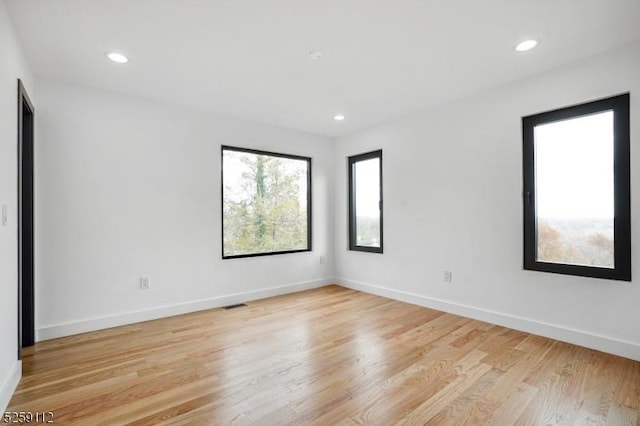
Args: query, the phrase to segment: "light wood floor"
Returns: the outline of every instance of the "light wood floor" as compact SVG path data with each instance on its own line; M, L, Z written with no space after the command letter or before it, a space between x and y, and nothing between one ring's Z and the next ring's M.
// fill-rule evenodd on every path
M291 424L443 424L498 425L577 424L640 425L640 363L517 331L333 286L249 303L249 307L227 310L217 309L43 342L28 350L24 359L24 376L10 404L9 411L53 411L55 424L117 425L122 424L226 425L231 423L268 425Z

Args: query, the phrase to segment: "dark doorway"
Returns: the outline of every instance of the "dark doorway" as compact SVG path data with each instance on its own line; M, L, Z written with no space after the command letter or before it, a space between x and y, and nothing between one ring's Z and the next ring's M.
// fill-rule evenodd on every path
M21 360L22 348L32 346L35 340L34 307L34 203L33 177L34 173L34 109L21 80L18 80L18 279L18 308L19 316L18 321L19 351L18 355Z

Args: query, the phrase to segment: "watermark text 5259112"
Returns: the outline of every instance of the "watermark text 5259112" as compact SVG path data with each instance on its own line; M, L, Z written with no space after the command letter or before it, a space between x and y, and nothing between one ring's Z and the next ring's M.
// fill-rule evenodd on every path
M10 411L3 414L2 419L2 423L7 424L41 424L54 423L54 412L39 412L17 411Z

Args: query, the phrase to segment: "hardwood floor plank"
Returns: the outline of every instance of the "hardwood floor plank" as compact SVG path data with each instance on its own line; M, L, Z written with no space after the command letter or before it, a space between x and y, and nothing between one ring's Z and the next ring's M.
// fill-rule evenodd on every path
M270 425L399 424L494 425L581 424L640 425L640 363L522 332L335 286L250 302L248 306L231 310L215 309L42 342L24 351L23 377L7 409L11 411L53 411L56 424L91 425L198 425L239 424Z
M436 423L440 422L442 418L436 416L442 411L453 404L463 392L471 387L486 374L492 370L491 367L485 364L475 362L462 369L457 378L430 398L424 401L397 424L406 425L425 424L431 421Z
M637 423L639 419L638 416L638 411L622 405L618 404L612 404L609 409L606 419L607 422L612 425L633 425Z
M509 392L500 399L495 399L489 398L488 408L489 414L484 416L488 419L480 417L477 423L472 422L468 424L483 424L499 426L506 425L522 425L527 424L518 421L529 405L537 395L538 389L524 383L515 386L509 387ZM482 410L477 410L484 414L486 413Z

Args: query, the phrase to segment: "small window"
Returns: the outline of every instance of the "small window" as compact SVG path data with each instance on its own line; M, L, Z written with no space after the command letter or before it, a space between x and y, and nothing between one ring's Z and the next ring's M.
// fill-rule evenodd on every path
M349 157L349 246L351 250L383 253L383 226L382 203L382 150Z
M222 209L223 259L311 251L311 158L255 150L222 146Z
M523 129L524 215L524 268L530 270L631 281L630 224L630 165L629 94L609 98L522 118Z

